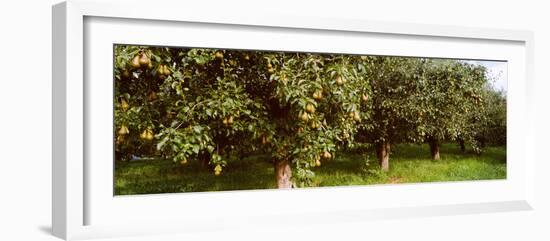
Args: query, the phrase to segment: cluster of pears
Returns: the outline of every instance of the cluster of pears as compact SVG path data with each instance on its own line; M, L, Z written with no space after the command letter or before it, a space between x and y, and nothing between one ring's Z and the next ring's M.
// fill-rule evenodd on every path
M217 176L219 176L221 173L222 169L221 164L220 166L219 164L215 166L214 170L214 174Z
M354 121L359 122L361 121L361 119L359 111L354 111L349 113L349 117L353 119Z
M299 116L300 120L304 121L302 122L306 122L310 119L310 115L314 114L316 110L314 105L311 103L307 103L303 113Z
M320 156L317 156L315 160L315 166L321 166L321 158L329 160L329 159L333 159L331 158L333 157L331 153L327 151L323 151Z
M117 133L118 133L117 139L116 140L116 144L120 144L125 140L125 136L130 133L128 127L126 125L122 125L119 129Z
M130 64L131 66L132 67L136 69L141 68L150 68L152 67L152 63L150 59L145 52L141 52L135 56L134 57L131 62Z
M348 82L347 81L347 80L341 76L339 75L338 75L335 80L335 81L338 85L342 85Z
M233 124L233 116L227 116L229 117L225 117L222 122L225 126L229 126Z
M171 71L169 69L167 65L161 64L160 64L157 69L157 73L158 75L161 80L165 79L166 77L170 75Z
M319 157L316 157L315 161L314 166L321 166L321 162L320 159L322 159L318 156Z
M153 131L151 129L147 129L145 130L140 134L140 138L143 140L145 140L150 141L154 139Z
M322 153L322 157L326 159L331 159L333 157L331 153L327 151L325 151Z

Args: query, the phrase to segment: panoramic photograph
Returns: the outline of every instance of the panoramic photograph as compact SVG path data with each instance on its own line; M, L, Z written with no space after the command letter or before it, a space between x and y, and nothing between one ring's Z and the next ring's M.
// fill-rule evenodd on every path
M115 44L113 48L114 122L113 144L114 152L114 195L306 188L413 183L471 181L506 179L506 141L507 61L500 61L319 53L153 46Z

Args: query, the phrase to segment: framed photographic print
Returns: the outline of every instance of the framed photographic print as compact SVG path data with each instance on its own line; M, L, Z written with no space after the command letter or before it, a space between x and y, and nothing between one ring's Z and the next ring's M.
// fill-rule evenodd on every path
M531 84L532 36L531 32L337 19L306 19L288 16L206 16L199 11L181 15L178 10L184 3L170 2L170 8L147 1L129 6L122 1L104 2L74 0L53 6L53 63L53 233L63 239L76 239L146 234L188 232L279 223L290 224L331 222L521 210L531 210L533 176L535 163L528 107Z

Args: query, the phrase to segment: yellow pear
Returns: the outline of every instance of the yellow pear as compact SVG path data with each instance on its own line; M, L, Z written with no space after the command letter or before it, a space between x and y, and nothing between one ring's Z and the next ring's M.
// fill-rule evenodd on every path
M124 111L128 110L130 106L129 105L126 101L125 99L122 99L121 103L121 107L123 111Z
M160 75L164 75L164 65L160 64L162 65L159 65L157 69L157 73Z
M359 112L355 111L357 112L354 112L353 119L358 122L361 120Z
M144 53L142 53L139 59L139 63L141 67L148 67L148 66L150 62L150 60L148 56Z
M316 90L318 91L314 92L313 97L315 100L321 100L322 98L322 91L320 90Z
M311 125L312 130L313 129L317 129L318 127L318 126L317 122L312 122Z
M301 120L305 122L307 122L309 118L309 116L305 111L300 117Z
M313 104L309 103L306 105L306 111L309 113L313 114L315 112L315 108Z
M330 152L326 151L324 151L323 156L323 158L328 159L332 158L332 156Z
M222 169L221 165L218 164L214 169L216 177L217 175L218 177L221 173Z
M124 135L129 134L129 131L127 127L128 126L122 125L119 130L118 133L120 135Z
M154 139L154 136L152 130L147 130L146 137L146 139L150 141Z
M336 82L338 85L342 85L346 82L345 81L341 76L337 76L336 78Z
M171 73L171 72L168 67L169 66L164 65L163 70L163 74L166 75L170 75Z
M141 67L140 62L140 57L141 56L137 55L132 59L131 64L131 66L134 68L139 68Z

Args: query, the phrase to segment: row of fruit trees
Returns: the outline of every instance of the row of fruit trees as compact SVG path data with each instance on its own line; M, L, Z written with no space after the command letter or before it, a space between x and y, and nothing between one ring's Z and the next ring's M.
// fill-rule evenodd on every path
M429 143L432 157L439 160L439 146L442 141L455 141L463 146L469 145L479 154L485 144L502 144L506 142L506 100L504 94L492 90L486 68L463 61L440 59L284 52L175 48L115 45L115 152L117 160L128 160L132 155L166 157L182 164L193 160L205 162L216 175L221 175L224 167L244 156L259 152L268 153L273 161L278 188L308 186L314 174L313 167L320 165L322 161L334 158L338 150L360 143L369 143L374 147L382 170L388 171L392 144L400 143Z

